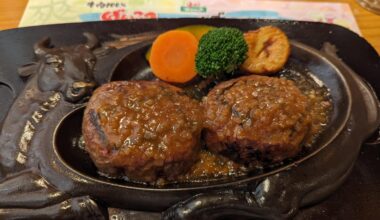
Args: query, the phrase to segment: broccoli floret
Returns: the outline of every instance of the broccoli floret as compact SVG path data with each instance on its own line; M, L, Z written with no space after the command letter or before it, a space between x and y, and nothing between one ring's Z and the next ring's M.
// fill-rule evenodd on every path
M248 47L244 39L243 34L239 29L227 27L222 27L210 31L203 36L200 40L196 57L196 69L198 74L205 78L208 77L219 77L226 73L231 73L239 67L245 60L247 55Z

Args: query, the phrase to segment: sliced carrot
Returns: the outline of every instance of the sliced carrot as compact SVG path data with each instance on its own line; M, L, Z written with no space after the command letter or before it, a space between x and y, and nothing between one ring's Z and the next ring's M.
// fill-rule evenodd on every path
M172 30L159 35L153 43L150 57L149 61L153 72L155 76L162 80L169 82L182 83L189 81L196 76L195 63L195 57L197 52L198 46L198 41L193 34L186 31L178 30Z
M184 26L174 29L176 30L180 30L187 31L193 34L197 39L199 41L202 36L211 30L215 29L217 27L206 25L187 25L189 26ZM146 60L149 61L151 52L151 48L149 48L145 55Z

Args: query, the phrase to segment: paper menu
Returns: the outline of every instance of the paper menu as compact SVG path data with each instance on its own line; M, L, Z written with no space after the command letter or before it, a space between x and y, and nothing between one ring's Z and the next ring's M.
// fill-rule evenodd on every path
M348 4L342 3L314 2L284 1L250 0L142 0L47 0L43 1L39 0L30 0L19 25L20 27L47 24L111 20L149 18L169 18L192 17L215 17L238 18L261 18L315 21L337 24L348 28L360 34L359 29L351 10Z

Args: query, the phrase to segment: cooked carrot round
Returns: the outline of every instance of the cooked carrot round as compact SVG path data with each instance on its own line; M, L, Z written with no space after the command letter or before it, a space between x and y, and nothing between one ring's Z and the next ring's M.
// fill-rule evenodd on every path
M198 46L198 41L193 34L186 31L180 30L172 30L159 35L153 43L150 57L149 61L153 72L155 76L162 80L169 82L182 83L189 81L196 76L195 63L195 57L197 52Z

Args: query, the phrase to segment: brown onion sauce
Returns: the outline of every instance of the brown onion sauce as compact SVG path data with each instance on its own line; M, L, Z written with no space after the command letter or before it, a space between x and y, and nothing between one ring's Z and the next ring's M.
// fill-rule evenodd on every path
M284 70L278 75L282 78L292 80L295 84L300 90L308 99L309 105L309 110L311 117L311 130L309 134L304 142L305 147L311 147L316 139L326 126L329 120L329 116L331 112L332 108L332 102L330 94L328 89L322 83L322 82L309 72L305 74L301 74L298 72L291 70Z
M187 173L179 176L176 181L172 181L168 182L161 178L153 184L160 186L171 184L186 183L196 183L218 181L232 178L245 176L249 174L257 174L262 173L282 165L292 162L292 158L280 163L272 164L265 164L257 162L250 164L240 164L230 159L218 154L213 153L207 150L205 144L200 152L198 160L190 169ZM296 158L308 151L321 133L328 123L330 113L332 109L332 103L329 91L312 73L301 73L286 68L277 74L273 76L292 80L305 96L307 96L309 101L309 110L311 115L312 121L311 129L304 142L304 148ZM194 98L200 99L215 85L222 80L198 80L189 85L184 85L184 91ZM119 177L111 177L103 173L98 172L100 176L106 177L112 179L121 179L125 181L141 184L152 184L152 183L137 182L125 176ZM83 141L79 141L76 145L81 148L84 148ZM238 78L238 75L233 76Z
M203 148L200 153L198 162L193 165L187 173L178 177L178 182L201 182L207 180L207 181L214 180L219 180L223 178L228 177L234 176L234 177L246 175L248 170L244 165L235 162L227 158L217 154L211 152Z
M301 73L289 69L285 69L273 77L278 77L292 80L295 84L308 99L309 103L309 110L312 122L310 130L304 142L304 149L300 154L309 150L328 123L330 114L332 109L332 100L328 88L321 83L311 72ZM280 165L291 162L291 159L278 164L264 164L258 163L247 165L237 163L223 156L210 152L205 149L203 149L200 154L200 158L187 173L179 177L177 183L186 182L200 182L226 179L232 177L244 176L250 173L260 173L264 172L266 167L271 169ZM196 95L200 95L199 91Z

